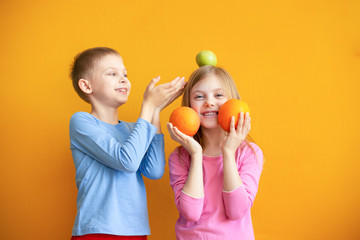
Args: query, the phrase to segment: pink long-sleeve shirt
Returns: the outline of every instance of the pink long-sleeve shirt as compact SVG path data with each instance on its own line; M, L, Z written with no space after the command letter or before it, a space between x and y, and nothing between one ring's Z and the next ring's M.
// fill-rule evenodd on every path
M252 224L250 208L251 208L257 191L263 163L263 155L261 149L255 144L251 142L252 149L245 142L236 150L235 157L239 174L243 184L230 192L223 191L223 155L212 157L203 155L203 167L204 197L200 198L194 198L186 194L182 190L187 178L190 166L190 156L185 149L181 147L176 149L169 157L170 183L175 195L175 203L179 212L179 218L175 224L176 238L179 240L205 239L218 240L235 240L239 239L243 240L254 239L254 233Z

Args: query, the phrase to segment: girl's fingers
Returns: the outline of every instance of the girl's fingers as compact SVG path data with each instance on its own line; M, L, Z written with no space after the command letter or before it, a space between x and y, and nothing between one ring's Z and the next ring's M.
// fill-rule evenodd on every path
M167 124L167 128L169 132L170 134L172 130L172 125L169 121Z
M172 129L172 124L171 123L167 123L167 128L169 133L171 137L172 138L173 138Z
M170 123L168 123L167 126L168 130L170 134L171 138L175 140L176 138L174 131L174 128L172 124Z
M231 118L230 125L230 129L229 127L230 133L231 133L235 131L235 116L232 116Z
M242 112L239 113L239 118L237 127L236 131L237 129L237 133L238 133L242 132L243 128L244 120L244 113Z
M181 141L184 141L187 136L188 135L186 135L179 130L175 127L174 128L173 127L174 131Z
M245 129L248 133L250 130L251 126L250 122L251 124L251 119L249 115L249 113L246 113L245 117L244 126L246 129Z
M182 143L184 140L183 136L181 136L185 134L182 133L175 127L170 123L167 124L167 125L170 135L172 138L174 140L180 143Z

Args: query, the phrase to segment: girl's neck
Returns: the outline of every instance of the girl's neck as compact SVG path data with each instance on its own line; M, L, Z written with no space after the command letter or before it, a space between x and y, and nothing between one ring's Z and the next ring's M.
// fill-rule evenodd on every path
M119 123L118 118L118 112L117 108L98 108L94 106L92 106L91 115L104 122L115 125Z
M206 145L203 151L203 154L209 156L217 156L222 154L222 144L226 136L224 131L222 130L220 126L216 127L218 128L212 129L202 129L202 134L205 140Z

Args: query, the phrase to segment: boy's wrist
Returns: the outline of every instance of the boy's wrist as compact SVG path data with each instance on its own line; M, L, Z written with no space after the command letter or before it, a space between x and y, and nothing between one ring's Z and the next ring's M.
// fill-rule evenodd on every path
M143 102L141 109L140 118L141 118L151 123L152 121L155 109L155 107L150 104L145 103Z
M154 107L154 117L156 115L160 115L160 113L162 109L160 107L156 107L155 109Z

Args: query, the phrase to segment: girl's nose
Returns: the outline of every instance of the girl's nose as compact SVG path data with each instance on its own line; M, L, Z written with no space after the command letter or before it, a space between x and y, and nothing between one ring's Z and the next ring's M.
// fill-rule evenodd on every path
M214 101L210 98L208 98L205 103L206 106L214 106Z

